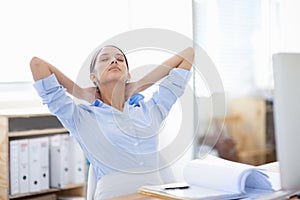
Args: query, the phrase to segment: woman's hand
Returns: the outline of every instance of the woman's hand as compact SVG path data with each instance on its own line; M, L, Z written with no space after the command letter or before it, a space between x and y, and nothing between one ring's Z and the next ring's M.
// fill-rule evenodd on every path
M89 102L89 103L93 103L96 99L100 99L100 94L96 87L90 87L86 88L82 88L78 91L73 91L77 93L78 98Z
M125 90L125 100L126 100L132 96L138 93L139 92L137 87L137 83L135 82L129 82L131 83L126 83Z

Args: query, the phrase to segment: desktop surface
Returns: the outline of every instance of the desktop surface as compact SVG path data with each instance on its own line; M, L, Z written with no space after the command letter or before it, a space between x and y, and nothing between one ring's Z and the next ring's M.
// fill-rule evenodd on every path
M163 198L154 197L141 194L135 193L137 194L131 194L118 197L110 199L108 200L163 200Z

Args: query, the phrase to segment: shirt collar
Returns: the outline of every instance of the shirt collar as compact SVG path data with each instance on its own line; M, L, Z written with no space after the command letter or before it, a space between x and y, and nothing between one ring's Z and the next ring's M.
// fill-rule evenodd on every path
M129 104L134 106L135 107L137 106L138 107L140 106L139 101L143 100L144 98L144 96L138 93L139 94L133 95L135 96L130 97L129 102ZM101 107L104 103L99 99L96 99L92 105L97 107Z
M103 104L103 103L100 99L96 99L92 105L97 107L101 107Z
M143 100L144 98L144 96L138 93L139 94L137 94L133 96L129 99L129 103L130 105L134 105L134 107L140 107L139 101Z

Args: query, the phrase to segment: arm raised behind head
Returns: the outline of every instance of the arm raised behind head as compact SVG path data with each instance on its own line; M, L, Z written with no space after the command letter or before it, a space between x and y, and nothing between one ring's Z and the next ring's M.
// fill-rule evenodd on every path
M175 55L170 58L164 62L142 78L136 82L129 84L126 90L126 96L128 97L133 95L146 89L161 79L168 75L170 71L174 68L181 68L189 71L191 68L193 63L194 57L194 49L191 47L189 47Z
M51 74L55 74L56 77L58 81L62 86L66 88L67 92L77 98L86 100L90 102L93 102L95 98L96 90L95 88L88 88L84 89L80 87L76 84L59 70L55 67L47 62L37 57L33 57L30 62L30 67L32 74L34 80L37 81L45 78L51 75Z

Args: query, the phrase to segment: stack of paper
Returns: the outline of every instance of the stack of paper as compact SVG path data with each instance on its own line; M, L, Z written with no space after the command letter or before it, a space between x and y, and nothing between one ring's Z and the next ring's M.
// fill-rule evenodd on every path
M269 172L260 169L254 166L230 161L208 155L206 158L193 160L186 165L183 173L186 183L177 183L164 185L148 186L144 186L140 188L139 192L145 194L171 197L177 199L227 199L247 197L259 194L271 193L280 189L280 179L279 173Z

